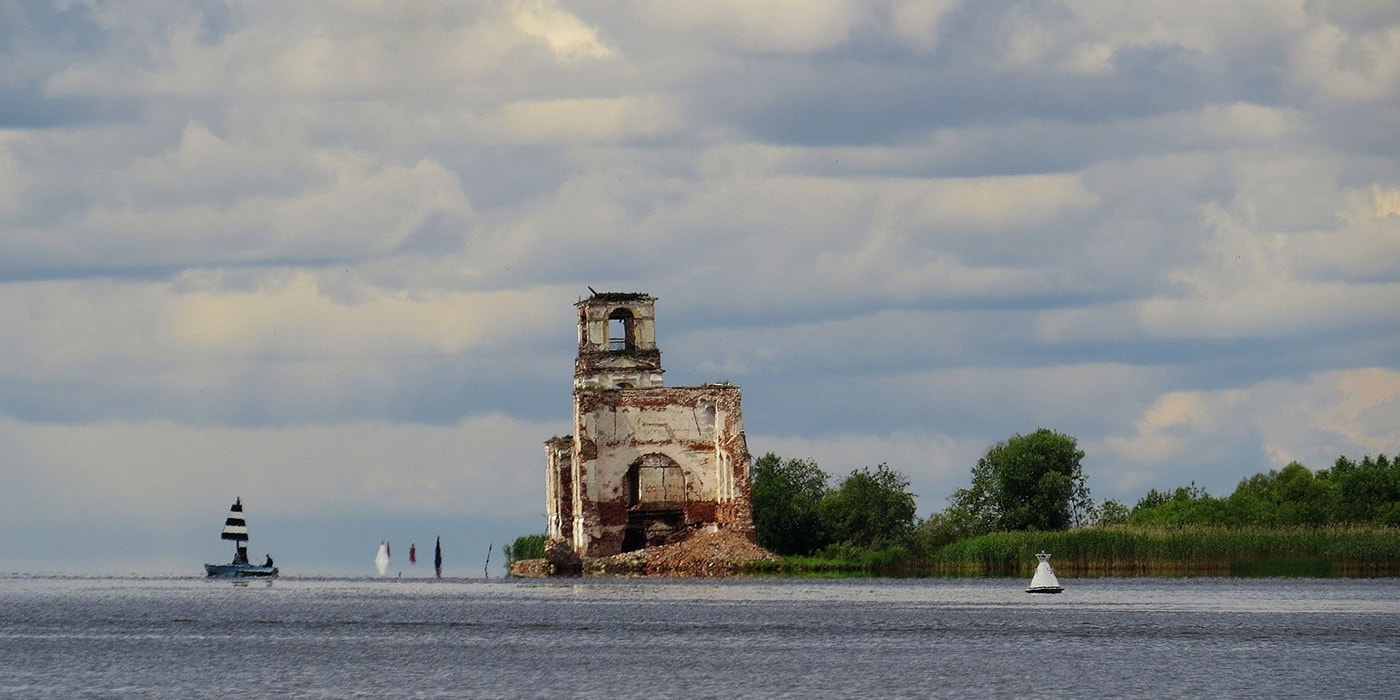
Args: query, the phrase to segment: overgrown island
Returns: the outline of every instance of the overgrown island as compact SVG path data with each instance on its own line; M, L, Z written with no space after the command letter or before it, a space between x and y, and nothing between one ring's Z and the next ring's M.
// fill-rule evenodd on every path
M971 470L971 485L954 492L946 509L919 520L907 478L884 463L835 479L809 459L784 459L770 452L753 463L751 497L758 547L732 536L697 536L679 543L591 563L593 574L651 573L688 576L761 575L1029 576L1038 550L1053 552L1055 568L1063 576L1400 576L1400 457L1337 458L1330 468L1314 471L1297 462L1243 479L1229 496L1215 497L1193 483L1167 492L1151 490L1131 507L1113 500L1094 502L1080 464L1084 456L1074 437L1044 428L993 445ZM512 572L523 573L546 556L544 535L526 535L504 548Z

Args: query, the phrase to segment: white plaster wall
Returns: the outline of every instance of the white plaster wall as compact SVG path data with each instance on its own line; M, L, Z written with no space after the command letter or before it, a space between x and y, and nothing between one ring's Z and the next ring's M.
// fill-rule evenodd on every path
M580 428L595 442L598 457L588 465L591 498L601 501L621 497L628 467L645 454L662 453L674 460L686 474L688 496L692 500L722 500L733 497L732 485L721 484L718 448L691 449L699 443L713 443L716 433L716 423L722 416L710 418L704 410L686 405L672 405L664 407L624 407L581 416Z

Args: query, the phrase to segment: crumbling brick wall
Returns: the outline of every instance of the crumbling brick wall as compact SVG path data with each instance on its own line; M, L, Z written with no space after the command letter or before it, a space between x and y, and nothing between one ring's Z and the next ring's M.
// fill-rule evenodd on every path
M749 502L749 457L743 431L739 388L728 385L575 392L575 440L578 450L572 475L575 479L575 546L581 556L604 556L668 541L696 528L711 525L747 534L753 532ZM673 472L684 479L678 500L676 486L653 486L664 490L667 498L659 503L647 501L646 484L639 484L644 471ZM647 469L651 464L668 464L673 466Z
M550 538L567 540L580 557L600 557L671 542L701 528L729 530L753 540L749 474L750 460L743 429L740 388L727 384L680 387L662 387L659 349L655 348L653 297L635 293L599 293L579 303L579 358L576 363L572 436L546 442L548 465L546 491ZM626 331L621 341L608 339L610 321Z

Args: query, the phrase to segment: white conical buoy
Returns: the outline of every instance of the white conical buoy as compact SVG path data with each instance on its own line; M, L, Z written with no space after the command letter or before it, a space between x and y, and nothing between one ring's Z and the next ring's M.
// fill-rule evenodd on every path
M1063 587L1059 583L1049 562L1051 555L1042 551L1036 555L1038 565L1030 585L1026 590L1029 593L1059 593L1063 591Z

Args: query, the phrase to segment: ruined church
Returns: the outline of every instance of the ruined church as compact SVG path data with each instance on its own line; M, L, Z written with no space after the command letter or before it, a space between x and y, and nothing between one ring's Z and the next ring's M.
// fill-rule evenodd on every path
M700 530L729 530L754 540L750 499L750 460L742 424L739 388L726 383L687 387L664 387L660 353L655 338L655 297L641 293L594 293L578 302L578 347L573 386L573 435L547 440L547 535L551 540L567 542L578 557L603 557L673 542Z

